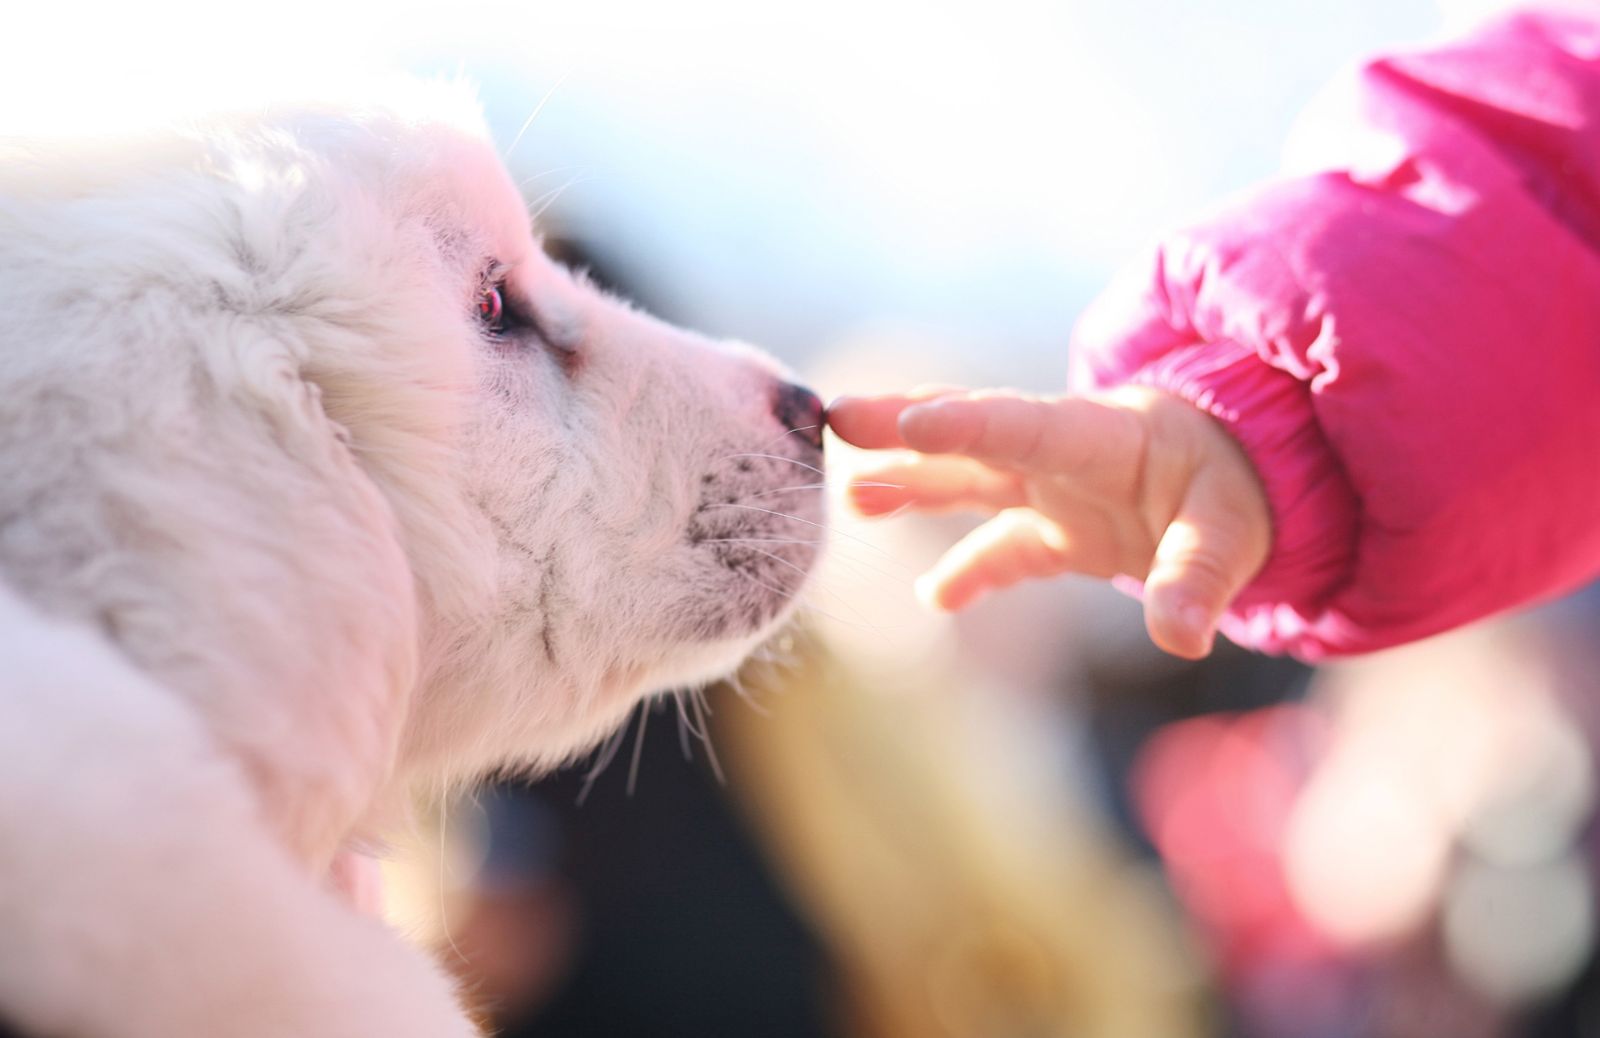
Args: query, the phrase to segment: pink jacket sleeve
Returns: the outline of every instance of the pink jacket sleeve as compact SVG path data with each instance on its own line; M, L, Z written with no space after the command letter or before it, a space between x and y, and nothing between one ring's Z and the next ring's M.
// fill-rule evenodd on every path
M1358 113L1324 140L1343 167L1269 186L1212 221L1168 241L1091 308L1073 339L1073 382L1082 391L1131 382L1157 386L1189 399L1226 423L1252 459L1266 487L1274 524L1272 556L1224 621L1224 631L1242 644L1311 658L1372 650L1419 638L1504 609L1569 590L1600 573L1600 24L1531 13L1503 21L1452 47L1374 61L1360 71Z

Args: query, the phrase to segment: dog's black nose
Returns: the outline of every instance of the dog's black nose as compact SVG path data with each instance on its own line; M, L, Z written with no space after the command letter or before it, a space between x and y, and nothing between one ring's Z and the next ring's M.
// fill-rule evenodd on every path
M785 428L793 433L802 441L819 450L823 449L823 430L825 419L825 408L819 397L807 388L793 383L781 382L777 387L773 405L774 413Z

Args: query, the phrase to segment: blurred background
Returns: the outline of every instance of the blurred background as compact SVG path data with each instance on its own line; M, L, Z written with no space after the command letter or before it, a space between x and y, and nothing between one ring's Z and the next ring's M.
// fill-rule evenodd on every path
M728 1036L863 1038L1553 1036L1600 1035L1593 746L1600 735L1600 594L1323 672L1225 647L1201 665L1163 658L1146 643L1137 607L1100 586L1069 580L1014 591L952 620L916 608L910 580L966 527L960 518L865 523L840 513L830 562L800 622L732 685L650 703L590 761L534 784L506 777L475 798L437 808L390 876L396 919L438 947L494 1024L510 1038ZM1115 270L1165 230L1272 173L1294 117L1324 83L1365 53L1436 39L1490 5L1426 0L1207 0L996 0L980 5L825 0L802 6L573 0L565 3L138 5L10 11L0 47L0 124L27 131L127 113L155 98L210 103L325 71L462 75L478 83L489 124L556 252L667 319L771 349L827 395L934 381L1058 388L1074 318Z

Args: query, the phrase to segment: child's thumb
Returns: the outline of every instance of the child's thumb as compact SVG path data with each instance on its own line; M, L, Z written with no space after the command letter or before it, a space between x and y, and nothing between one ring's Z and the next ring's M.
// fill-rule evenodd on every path
M1145 620L1152 639L1162 650L1187 658L1201 658L1211 651L1218 623L1229 604L1262 567L1270 547L1270 521L1259 490L1254 484L1239 485L1229 474L1204 470L1196 476L1178 512L1160 540L1145 586Z

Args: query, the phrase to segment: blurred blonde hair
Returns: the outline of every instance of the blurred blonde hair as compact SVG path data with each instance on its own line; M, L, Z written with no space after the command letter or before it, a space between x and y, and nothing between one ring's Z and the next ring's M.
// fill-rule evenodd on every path
M1183 1038L1204 1033L1199 981L1176 918L1160 897L1152 875L1133 864L1086 811L1042 810L1003 761L979 754L935 674L912 697L887 695L864 684L848 665L824 649L808 653L777 694L763 700L771 717L746 710L723 712L718 730L732 790L769 849L777 871L812 917L842 967L841 1002L848 1031L863 1038L980 1038L1069 1034L1091 1038ZM1015 794L999 811L986 802L1010 783Z

